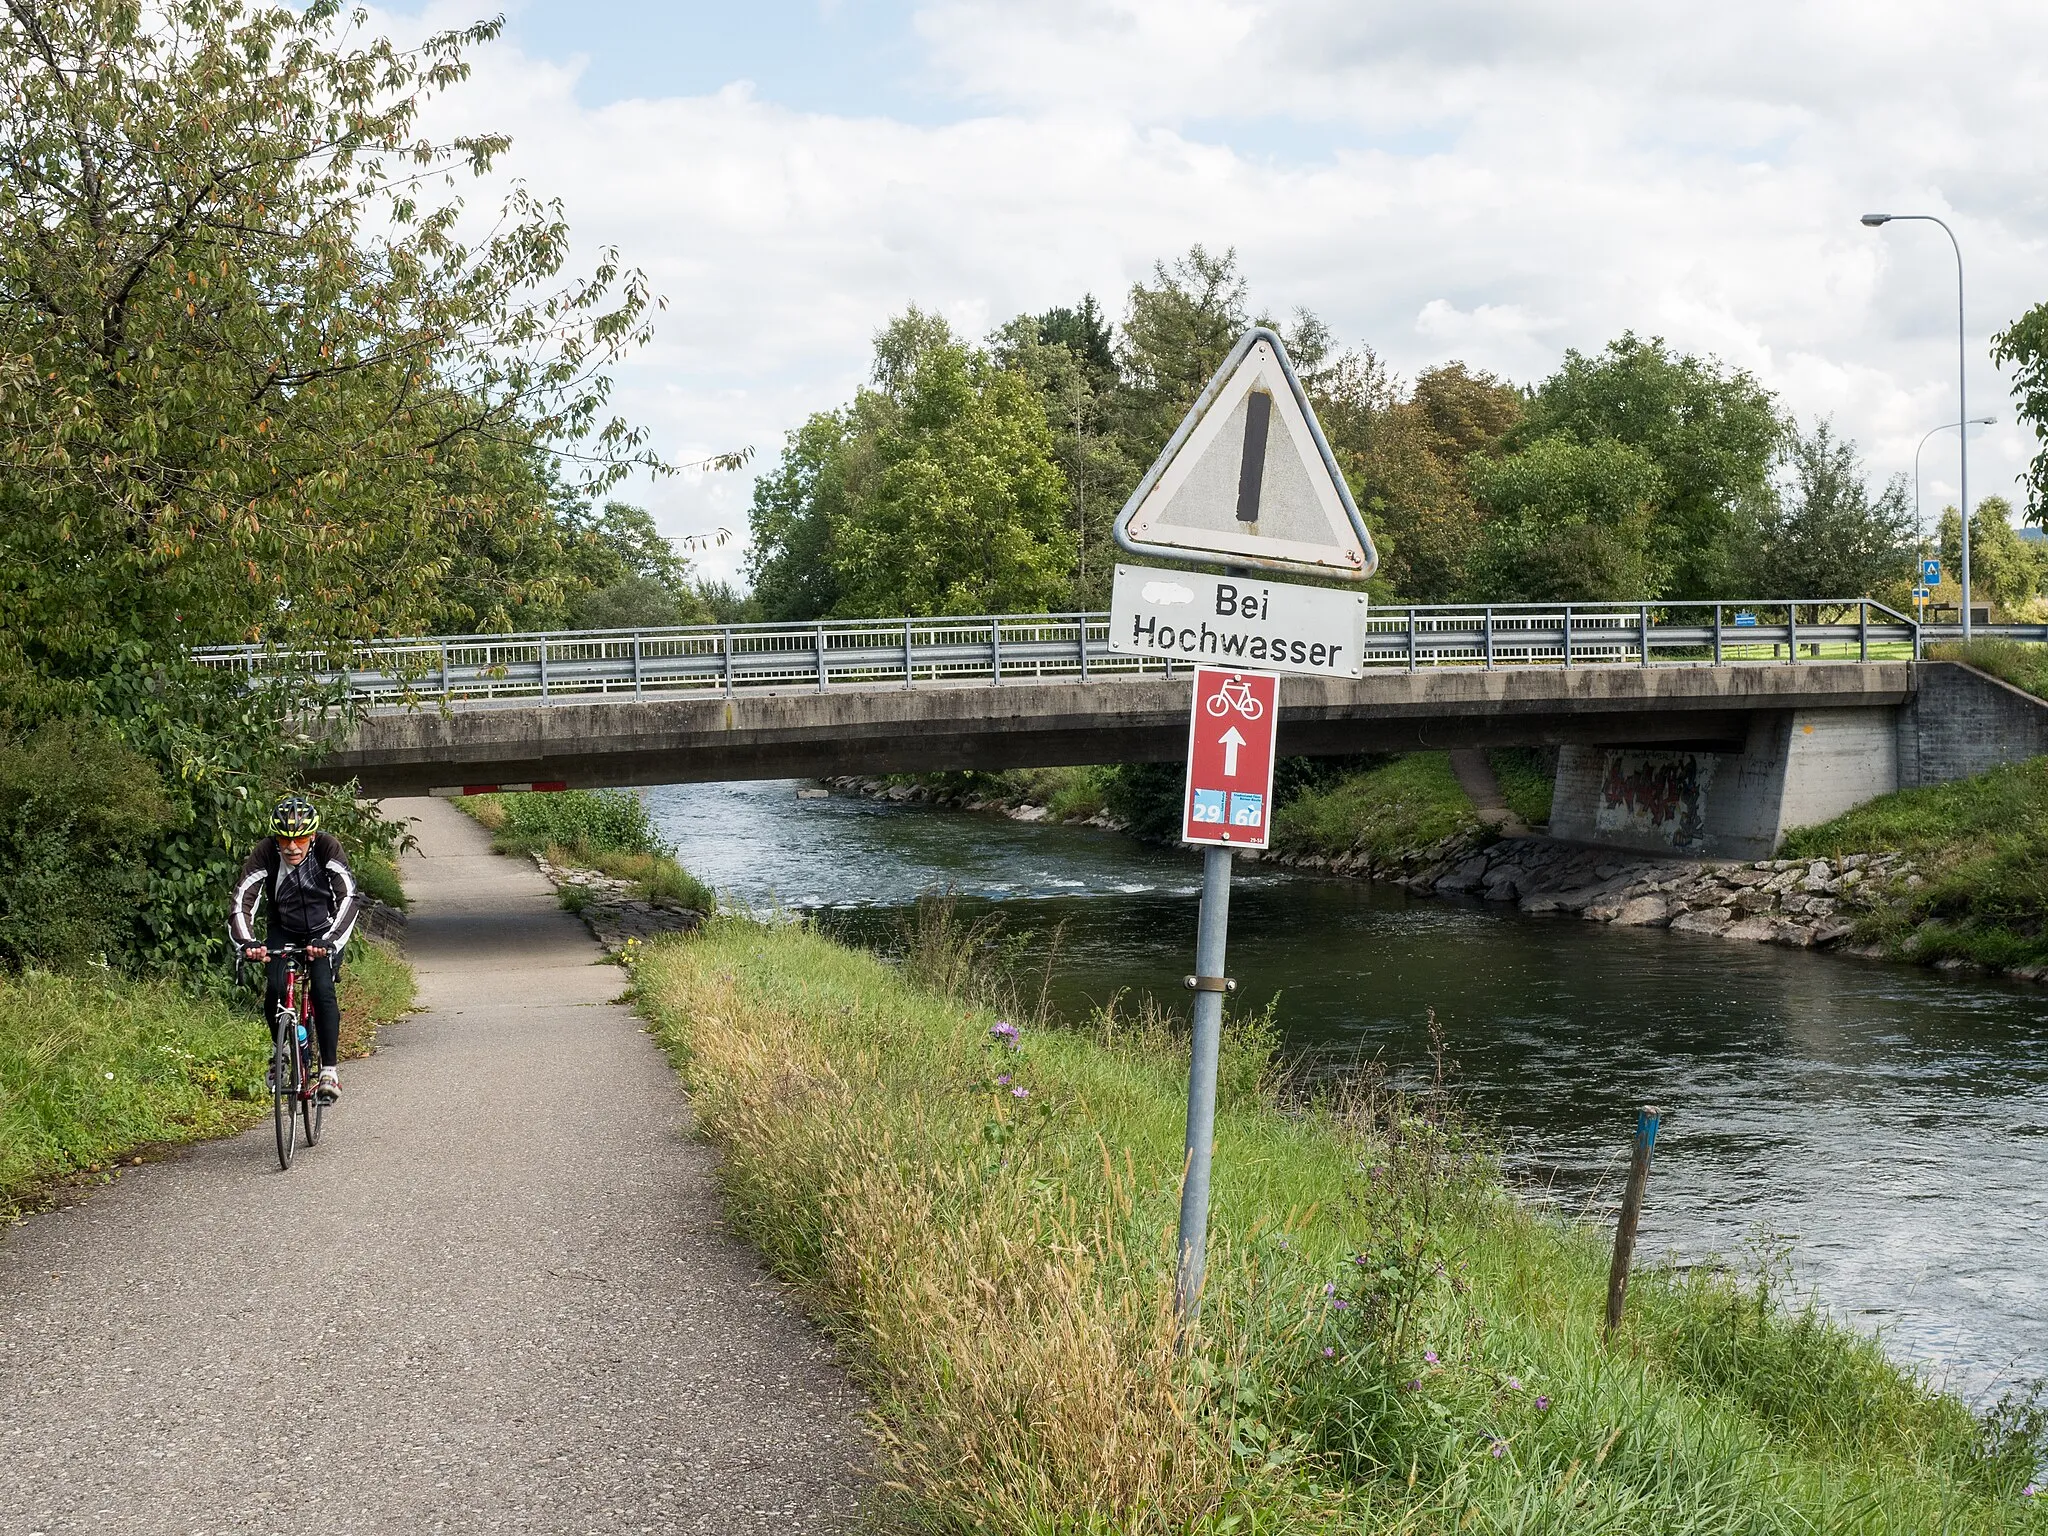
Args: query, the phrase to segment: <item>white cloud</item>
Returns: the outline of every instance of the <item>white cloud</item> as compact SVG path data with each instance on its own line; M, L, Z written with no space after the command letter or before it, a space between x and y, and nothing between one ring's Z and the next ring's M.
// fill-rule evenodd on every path
M1995 411L2009 424L1972 441L1972 494L2009 493L2031 447L1985 354L1987 336L2044 292L2048 7L1995 0L1965 8L1903 3L1642 5L1205 0L931 0L916 17L925 90L960 102L959 118L939 124L819 114L736 84L714 94L589 106L577 100L575 68L498 45L478 55L476 80L436 110L436 127L500 126L516 136L507 171L564 200L581 245L616 244L670 299L655 345L620 374L620 398L677 460L751 442L766 463L805 414L843 401L866 370L869 336L908 301L939 309L970 332L1092 290L1117 311L1128 283L1192 242L1237 247L1258 303L1281 312L1303 303L1407 373L1450 356L1524 380L1631 327L1753 370L1806 420L1827 413L1861 443L1877 478L1909 467L1919 435L1954 411L1954 268L1946 240L1930 225L1858 226L1866 208L1948 215L1969 261L1972 415ZM746 476L701 476L644 489L669 532L745 527ZM1928 485L1952 486L1955 452L1940 437L1927 448ZM633 47L632 37L590 34L588 51Z

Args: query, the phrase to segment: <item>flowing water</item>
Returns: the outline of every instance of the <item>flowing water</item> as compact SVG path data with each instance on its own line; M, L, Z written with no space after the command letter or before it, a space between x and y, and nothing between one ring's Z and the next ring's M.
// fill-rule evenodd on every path
M2048 992L1815 954L1445 904L1359 883L1240 863L1233 887L1229 967L1245 1002L1280 994L1279 1019L1295 1051L1381 1058L1398 1073L1423 1066L1428 1008L1444 1023L1468 1092L1503 1131L1520 1174L1572 1210L1616 1191L1638 1103L1667 1107L1638 1253L1729 1257L1790 1246L1798 1277L1839 1314L1883 1333L1893 1351L1975 1398L2048 1371ZM834 911L853 932L881 933L923 890L950 886L969 902L1003 903L1011 928L1064 929L1055 1000L1070 1015L1125 988L1181 1001L1180 979L1191 967L1199 862L1194 853L1144 847L1116 834L845 798L798 800L794 782L670 786L646 791L650 809L688 867L733 900Z

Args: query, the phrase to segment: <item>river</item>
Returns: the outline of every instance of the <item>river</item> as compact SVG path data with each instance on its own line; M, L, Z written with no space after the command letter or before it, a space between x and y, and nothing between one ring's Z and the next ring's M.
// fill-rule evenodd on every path
M1382 1058L1397 1073L1422 1067L1428 1008L1438 1011L1470 1097L1500 1128L1520 1177L1571 1210L1618 1184L1637 1103L1668 1108L1638 1252L1692 1260L1789 1247L1799 1284L1943 1383L1978 1399L2048 1370L2048 994L2036 989L1789 950L1446 904L1352 881L1240 863L1233 890L1229 969L1249 1002L1280 994L1278 1017L1293 1051ZM1147 848L1115 833L845 798L799 799L793 782L666 786L645 792L650 811L687 866L731 901L830 912L850 931L879 933L925 889L951 886L969 903L1001 903L1012 928L1064 931L1055 999L1070 1014L1126 988L1183 1001L1179 978L1191 968L1199 858L1187 851Z

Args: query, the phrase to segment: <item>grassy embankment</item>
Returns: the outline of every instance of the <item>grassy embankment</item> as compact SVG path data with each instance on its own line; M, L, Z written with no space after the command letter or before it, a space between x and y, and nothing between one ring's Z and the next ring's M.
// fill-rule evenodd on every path
M1924 884L1898 888L1859 925L1858 938L1881 944L1898 957L1931 964L1950 957L2005 970L2048 966L2048 758L2035 758L1959 782L1905 790L1879 798L1823 825L1791 832L1782 851L1785 857L1830 857L1859 852L1904 851L1918 864ZM1965 662L2036 695L2048 697L2048 647L1995 639L1929 647L1930 658Z
M637 999L690 1083L698 1125L721 1145L728 1215L843 1343L876 1404L886 1493L916 1530L1042 1532L1914 1533L2048 1530L2025 1490L2035 1469L2038 1420L2012 1414L1989 1426L1887 1362L1876 1344L1726 1275L1639 1274L1620 1335L1602 1343L1605 1239L1532 1214L1511 1200L1438 1091L1403 1100L1378 1089L1284 1111L1267 1088L1268 1046L1254 1026L1226 1050L1205 1320L1191 1351L1175 1349L1170 1279L1185 1083L1184 1049L1158 1018L1097 1018L1089 1029L1027 1029L1015 1051L992 1028L992 1010L916 988L912 975L965 975L943 941L896 969L800 928L765 929L728 917L694 938L659 942L636 964Z
M554 864L581 866L633 884L636 894L649 902L707 912L717 909L714 892L676 862L672 850L657 834L639 797L623 791L570 791L465 797L455 803L492 832L495 852L516 855L540 854ZM560 892L564 905L577 910L588 894L570 886Z
M167 979L136 980L111 974L70 976L31 971L0 978L0 1219L36 1205L63 1184L108 1173L113 1166L159 1149L237 1131L268 1110L263 1079L269 1043L252 996L198 996ZM372 941L357 940L341 975L343 1057L366 1055L380 1026L408 1012L415 997L411 970L394 952Z

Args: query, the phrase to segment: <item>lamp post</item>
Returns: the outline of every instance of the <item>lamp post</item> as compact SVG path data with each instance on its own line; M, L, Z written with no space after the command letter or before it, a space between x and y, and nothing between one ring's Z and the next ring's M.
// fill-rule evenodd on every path
M1958 421L1961 465L1959 506L1961 529L1961 616L1962 638L1966 645L1971 637L1970 529L1971 523L1967 474L1967 431L1966 383L1967 357L1964 323L1964 272L1959 243L1947 223L1935 215L1868 213L1860 217L1863 225L1875 228L1896 220L1931 222L1940 226L1948 236L1956 256L1958 280Z
M1920 485L1920 456L1926 442L1938 432L1957 428L1958 423L1943 423L1925 433L1916 448L1914 478L1915 500L1915 523L1916 541L1922 537L1922 527ZM1992 425L1997 421L1993 415L1980 418L1973 418L1963 425Z

